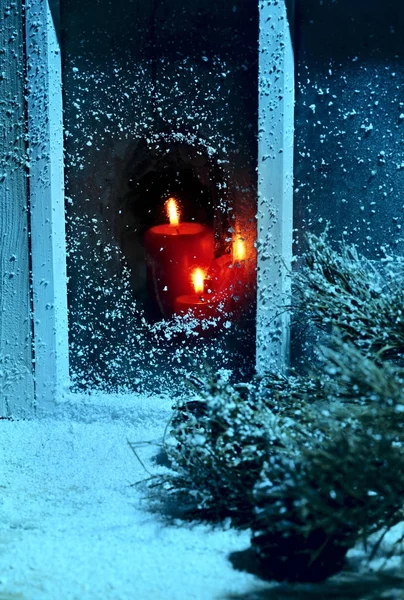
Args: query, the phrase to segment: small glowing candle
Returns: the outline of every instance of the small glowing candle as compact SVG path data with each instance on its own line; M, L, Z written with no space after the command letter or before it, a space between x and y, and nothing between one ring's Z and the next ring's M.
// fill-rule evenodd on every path
M196 319L201 322L201 326L196 327L196 331L202 333L205 329L202 325L202 321L207 321L206 325L206 329L217 326L221 321L225 313L223 310L225 298L218 295L211 295L204 293L206 277L206 271L200 268L196 268L192 273L192 280L194 289L194 293L180 296L176 298L174 312L179 315L183 316L188 315Z
M178 202L173 198L169 198L166 207L169 223L155 226L147 230L144 237L148 283L150 292L156 301L163 316L167 317L173 314L175 300L178 296L195 293L190 275L192 270L196 266L207 271L214 255L214 235L212 229L202 224L190 222L181 222Z
M246 278L246 247L244 239L238 234L234 239L232 245L232 254L225 254L214 260L211 270L212 283L215 294L223 291L228 293L234 290L236 284L245 282Z
M242 314L248 295L248 289L247 254L245 241L241 235L237 234L233 239L232 248L232 254L223 255L215 260L211 269L211 275L213 291L211 302L222 302L222 312L237 320Z

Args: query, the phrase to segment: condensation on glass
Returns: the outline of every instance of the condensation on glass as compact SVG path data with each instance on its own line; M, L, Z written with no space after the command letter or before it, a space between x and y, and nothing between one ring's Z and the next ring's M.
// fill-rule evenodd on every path
M258 4L249 0L189 0L103 0L92 4L76 0L64 0L61 4L61 37L63 84L68 265L69 339L71 374L76 388L152 391L181 387L182 375L205 362L212 367L235 370L240 378L252 374L255 360L255 255L257 198L258 48ZM162 290L153 291L153 276L148 273L148 252L157 263L156 246L144 247L148 231L169 222L165 204L171 196L177 200L181 221L200 225L213 233L212 260L230 256L241 239L246 255L244 289L245 301L219 320L219 326L206 330L166 310ZM213 283L205 280L205 293Z

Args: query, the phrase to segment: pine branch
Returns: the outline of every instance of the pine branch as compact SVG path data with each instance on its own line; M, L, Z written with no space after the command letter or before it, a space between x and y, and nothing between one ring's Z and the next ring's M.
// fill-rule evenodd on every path
M359 256L354 246L341 245L339 251L333 250L327 241L326 233L318 237L310 233L307 237L308 247L304 255L305 267L294 277L294 287L298 300L298 309L319 328L329 332L335 326L346 340L351 341L364 351L376 355L381 359L397 360L402 359L404 351L404 291L402 269L393 267L391 263L384 267L378 267L373 263ZM397 258L396 265L401 266L401 261Z

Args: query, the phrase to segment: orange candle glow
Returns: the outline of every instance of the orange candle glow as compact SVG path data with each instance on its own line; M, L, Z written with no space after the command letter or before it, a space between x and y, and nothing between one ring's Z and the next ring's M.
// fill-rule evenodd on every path
M233 242L233 259L236 261L245 260L246 258L246 252L245 243L243 239L240 235L237 235L235 240Z
M231 295L238 306L243 303L245 295L247 279L246 258L246 250L245 241L238 233L233 241L232 248L233 255Z
M171 226L178 226L180 221L180 215L177 201L172 197L170 197L167 202L166 205L169 222Z
M206 272L214 256L214 234L211 228L198 223L180 221L180 213L177 201L173 198L168 199L166 206L169 223L155 226L147 230L144 237L144 243L146 259L149 292L157 303L163 316L168 317L173 313L175 300L178 296L196 293L191 276L191 271L197 267Z
M195 294L199 294L203 293L204 289L205 274L203 270L199 268L196 268L192 273L192 281L195 293Z

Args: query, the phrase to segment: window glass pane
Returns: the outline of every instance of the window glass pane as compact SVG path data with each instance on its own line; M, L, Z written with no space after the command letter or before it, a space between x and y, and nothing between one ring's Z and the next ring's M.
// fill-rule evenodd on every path
M403 252L404 176L404 5L400 0L299 0L296 4L295 39L296 73L295 154L295 186L294 199L295 223L298 239L305 230L322 232L328 220L334 239L340 239L343 235L349 242L354 242L370 257L379 257L381 244Z
M99 0L90 4L79 0L63 0L61 17L65 144L65 171L68 251L70 358L72 376L78 388L95 387L156 392L182 380L177 373L205 360L216 367L235 369L240 377L251 374L255 357L255 251L256 226L258 4L247 0L190 0ZM181 221L178 232L168 234L167 200L175 198ZM179 296L195 294L205 303L195 309L196 328L182 315L195 300L177 301ZM204 280L202 291L190 289L191 272L201 266ZM205 330L205 314L219 325ZM182 228L185 221L194 227L187 238Z
M296 4L294 40L296 67L295 143L294 166L294 221L297 257L301 254L305 231L321 234L328 224L330 242L345 241L356 244L361 253L371 260L378 260L387 252L403 253L404 189L404 4L399 0L298 0ZM302 350L305 328L295 325L293 355L297 358L307 355L310 343Z

